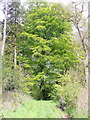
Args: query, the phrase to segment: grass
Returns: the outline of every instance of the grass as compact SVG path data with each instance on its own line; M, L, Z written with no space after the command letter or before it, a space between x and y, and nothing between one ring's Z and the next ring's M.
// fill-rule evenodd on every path
M4 111L5 115L5 118L65 118L66 114L56 107L56 103L52 102L54 101L49 101L35 100L25 100L23 104L16 109L12 111L6 110Z
M73 117L71 118L88 118L88 112L86 110L82 110L77 108L70 108L65 111L66 112L71 116Z
M59 103L57 103L51 100L43 101L45 100L35 100L31 97L21 94L23 93L18 93L18 92L16 93L10 92L5 94L8 95L3 99L5 102L2 113L3 113L3 118L68 118L70 116L73 118L88 118L88 115L86 111L80 109L74 108L70 108L63 112L64 111L62 111L58 108L55 106ZM1 107L1 103L0 105Z

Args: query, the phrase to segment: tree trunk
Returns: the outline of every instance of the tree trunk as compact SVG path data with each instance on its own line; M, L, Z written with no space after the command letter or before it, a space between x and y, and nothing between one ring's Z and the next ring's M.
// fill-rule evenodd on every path
M16 49L16 36L14 42L15 42L14 45L15 43L14 50L14 66L16 69L17 62L16 58L17 54Z
M7 0L5 0L5 12L4 25L3 38L2 45L1 54L3 57L4 53L5 46L6 36L6 32L7 20L7 8L8 10L7 6L8 8L7 4Z
M90 92L89 94L90 86L90 11L89 13L90 9L90 1L88 4L88 17L89 15L88 22L88 115L90 115Z
M16 13L16 6L15 8L15 28L14 37L15 35L14 44L14 68L16 68L17 62L16 57L17 57L16 44L16 33L17 29L16 24L16 16L17 18Z

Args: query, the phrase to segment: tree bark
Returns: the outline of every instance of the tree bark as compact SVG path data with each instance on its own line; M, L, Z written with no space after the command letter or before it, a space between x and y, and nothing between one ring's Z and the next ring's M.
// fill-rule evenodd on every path
M14 41L14 68L16 68L17 62L16 57L17 57L16 44L16 30L17 32L16 23L16 6L15 9L15 22L14 20L15 24L15 28L13 29L15 29L14 34L14 38L15 36Z
M6 36L6 32L7 20L7 11L8 7L7 4L7 0L5 0L5 13L4 24L3 37L2 45L1 54L3 57L4 53L5 46Z
M14 45L15 43L14 50L14 66L16 69L17 62L16 58L17 54L16 47L16 36L14 42L15 42Z

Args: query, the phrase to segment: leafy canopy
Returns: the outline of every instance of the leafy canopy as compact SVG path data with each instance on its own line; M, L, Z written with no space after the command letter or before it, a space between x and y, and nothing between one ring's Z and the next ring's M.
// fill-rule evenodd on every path
M23 64L24 69L28 71L28 76L25 82L25 85L29 86L29 91L32 87L32 86L38 89L42 95L41 99L46 99L50 92L53 88L53 85L57 82L61 75L65 74L70 68L74 67L77 63L78 62L77 57L73 49L72 42L72 30L71 23L65 20L64 17L62 17L60 16L57 4L52 4L50 7L47 5L43 7L41 6L40 8L40 6L36 8L32 7L32 9L28 11L27 17L27 21L25 23L23 27L23 32L21 33L20 40L18 43L20 49L19 58ZM63 9L62 7L61 5L61 9ZM32 84L33 82L33 86Z

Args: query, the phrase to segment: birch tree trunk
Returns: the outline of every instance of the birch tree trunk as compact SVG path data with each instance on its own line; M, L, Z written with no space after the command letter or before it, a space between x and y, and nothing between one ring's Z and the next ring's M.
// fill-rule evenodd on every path
M16 16L17 18L16 10L16 6L15 9L15 28L14 37L15 35L14 42L14 68L16 68L17 62L17 58L16 60L17 54L16 47L17 49L16 42L17 42L16 35L17 28L16 25Z
M3 57L4 53L5 46L6 36L6 32L7 20L7 8L8 10L7 6L8 8L7 4L7 0L5 0L4 4L5 2L5 13L4 24L3 37L2 45L1 54Z

